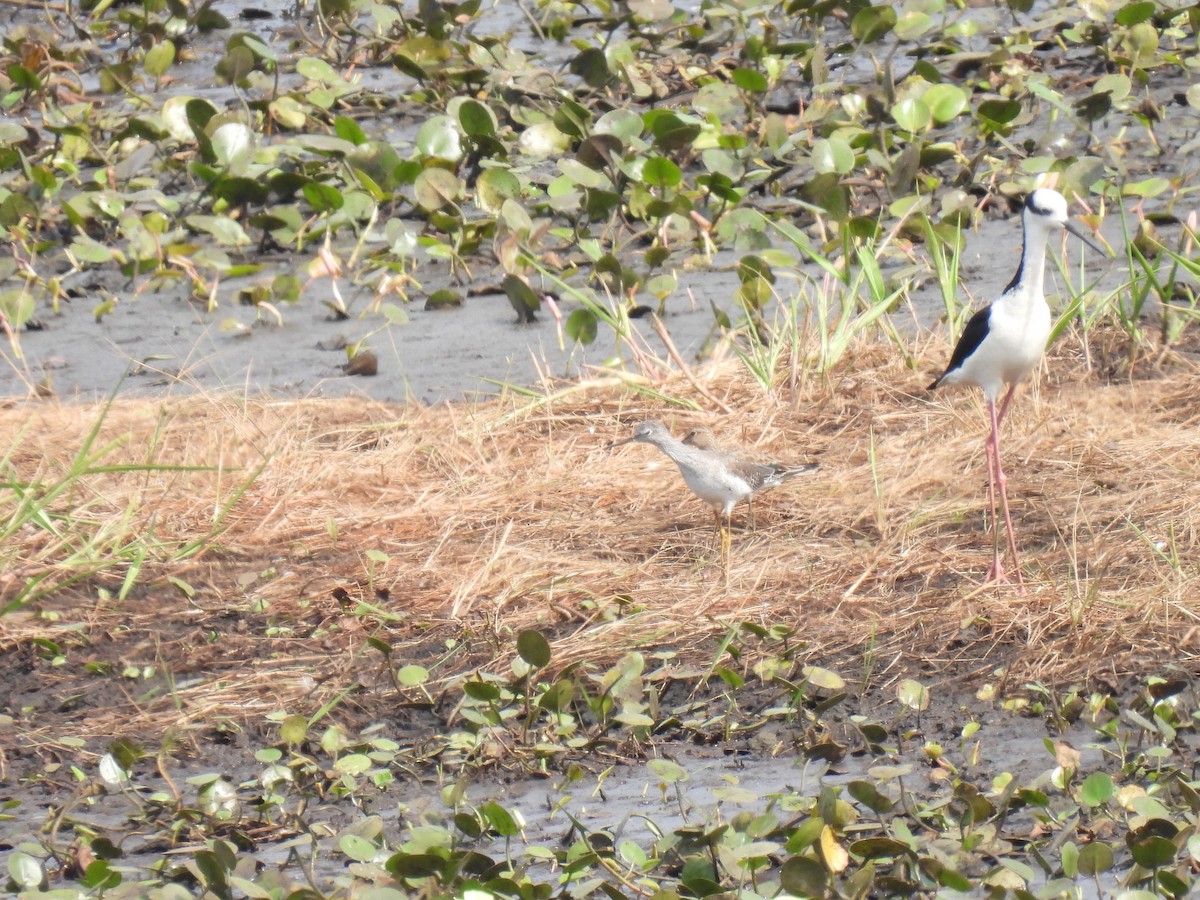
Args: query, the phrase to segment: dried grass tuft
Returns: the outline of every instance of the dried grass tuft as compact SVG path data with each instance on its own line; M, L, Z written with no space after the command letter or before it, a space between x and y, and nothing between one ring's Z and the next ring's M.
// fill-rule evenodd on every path
M381 657L365 640L376 635L394 646L393 663L423 662L443 681L472 667L502 666L517 630L538 627L553 637L554 665L609 663L631 649L675 651L684 664L710 664L718 637L739 621L794 627L810 659L855 678L873 658L876 683L907 673L968 682L1003 668L1010 685L1120 680L1168 662L1200 672L1200 579L1197 575L1200 457L1193 374L1179 370L1144 380L1102 383L1066 351L1051 361L1041 391L1019 396L1006 428L1006 465L1018 538L1033 575L1025 598L1005 587L979 587L989 562L982 405L965 389L926 396L923 378L886 347L863 343L844 367L825 379L811 378L783 402L769 401L738 365L723 364L694 372L709 395L737 413L708 415L646 406L614 379L593 381L538 404L511 398L477 406L394 407L356 400L289 402L216 398L117 401L102 424L105 439L126 439L106 463L159 461L213 468L158 477L99 474L86 480L87 493L115 516L134 510L133 529L152 530L158 547L177 547L207 533L224 501L260 465L263 470L233 509L215 547L197 559L148 565L140 586L123 602L96 597L100 584L89 582L48 603L61 625L30 609L1 621L0 645L13 668L28 658L31 639L51 635L121 665L156 667L162 690L118 679L93 704L42 719L26 739L127 730L148 722L186 730L197 722L257 720L274 710L309 710L342 694L367 715L389 695ZM821 470L758 499L756 531L737 530L726 588L710 513L686 489L672 464L649 446L634 444L609 453L604 446L649 415L667 420L678 433L698 421L767 460L820 460ZM97 416L97 407L46 404L0 410L3 433L26 429L9 464L30 482L64 466ZM94 686L96 676L75 665L33 672L54 698ZM659 386L665 394L702 398L683 378ZM191 597L166 576L191 584ZM377 611L354 615L357 602Z

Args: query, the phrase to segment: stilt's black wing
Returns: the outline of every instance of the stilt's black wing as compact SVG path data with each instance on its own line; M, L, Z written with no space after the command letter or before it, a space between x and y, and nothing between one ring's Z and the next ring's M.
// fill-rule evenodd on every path
M943 373L933 382L928 386L928 390L934 390L948 374L962 365L964 361L976 351L988 333L990 316L992 308L990 304L976 312L968 322L954 350L949 364Z

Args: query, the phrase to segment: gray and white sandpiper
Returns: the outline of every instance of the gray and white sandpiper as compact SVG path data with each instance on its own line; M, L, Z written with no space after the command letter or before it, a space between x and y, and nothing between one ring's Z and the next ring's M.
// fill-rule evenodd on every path
M816 463L793 466L778 464L761 464L719 448L707 430L695 429L688 435L689 441L682 441L674 437L661 421L649 420L638 424L630 437L610 444L609 449L632 442L642 442L654 445L676 463L686 484L696 496L713 509L721 541L722 562L727 572L731 539L729 528L732 511L736 504L763 489L777 486L797 475L817 469Z

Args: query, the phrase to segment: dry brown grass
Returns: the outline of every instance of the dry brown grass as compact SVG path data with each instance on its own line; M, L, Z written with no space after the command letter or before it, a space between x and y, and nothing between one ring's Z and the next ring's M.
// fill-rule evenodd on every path
M1039 395L1022 394L1006 427L1006 461L1020 546L1032 575L1026 597L1006 587L978 587L989 563L982 407L967 390L925 396L923 378L885 348L865 344L833 378L810 380L794 397L772 402L732 363L699 372L706 388L736 412L736 418L652 409L616 381L600 380L534 406L513 398L475 407L398 408L361 401L182 400L117 402L104 420L104 435L130 439L105 462L142 462L153 439L159 461L214 466L216 470L161 476L97 475L86 486L114 516L128 510L167 547L207 533L216 510L255 466L266 466L234 510L217 548L192 562L152 566L127 600L98 599L96 582L71 589L42 608L0 619L0 642L15 691L13 708L33 707L31 744L73 733L260 718L273 710L308 711L358 685L346 704L388 703L380 656L365 643L372 633L394 645L394 662L421 661L442 680L475 666L500 667L516 630L538 626L554 639L554 664L609 662L630 649L677 651L682 666L712 662L716 638L739 621L793 625L811 660L857 677L869 652L877 681L918 670L928 677L964 681L1004 666L1010 682L1113 681L1169 661L1200 671L1200 569L1197 565L1200 450L1194 373L1182 369L1137 381L1102 383L1065 350L1051 360ZM607 452L605 444L648 415L666 419L679 432L697 419L767 459L820 459L820 472L760 498L755 532L736 532L728 588L722 582L710 512L689 494L671 463L645 444ZM63 466L97 417L96 407L38 404L0 410L2 434L25 430L11 464L23 479ZM37 659L31 640L49 636L68 647L64 667ZM382 612L357 616L333 599L338 588ZM113 668L107 694L82 664L90 659ZM157 667L150 681L119 677L124 666ZM682 378L662 386L667 394L698 396ZM170 574L196 588L191 598L164 579ZM8 572L0 585L9 594L19 573ZM940 360L940 344L921 355Z

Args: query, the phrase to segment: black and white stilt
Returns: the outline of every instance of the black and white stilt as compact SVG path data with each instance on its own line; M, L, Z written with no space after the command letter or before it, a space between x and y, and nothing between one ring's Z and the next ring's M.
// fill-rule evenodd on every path
M989 472L989 500L993 514L994 539L993 562L987 581L1006 581L999 541L995 494L999 493L1007 536L1007 545L1018 584L1023 584L1012 525L1000 452L1000 428L1019 382L1029 374L1041 358L1052 329L1052 316L1043 294L1045 249L1050 235L1066 230L1103 255L1104 251L1069 219L1066 199L1053 189L1039 188L1027 197L1022 214L1023 248L1017 272L998 299L973 314L955 348L946 370L928 387L930 391L944 384L970 384L982 388L987 402L991 430L987 445ZM997 401L1005 385L1009 387L997 412Z

